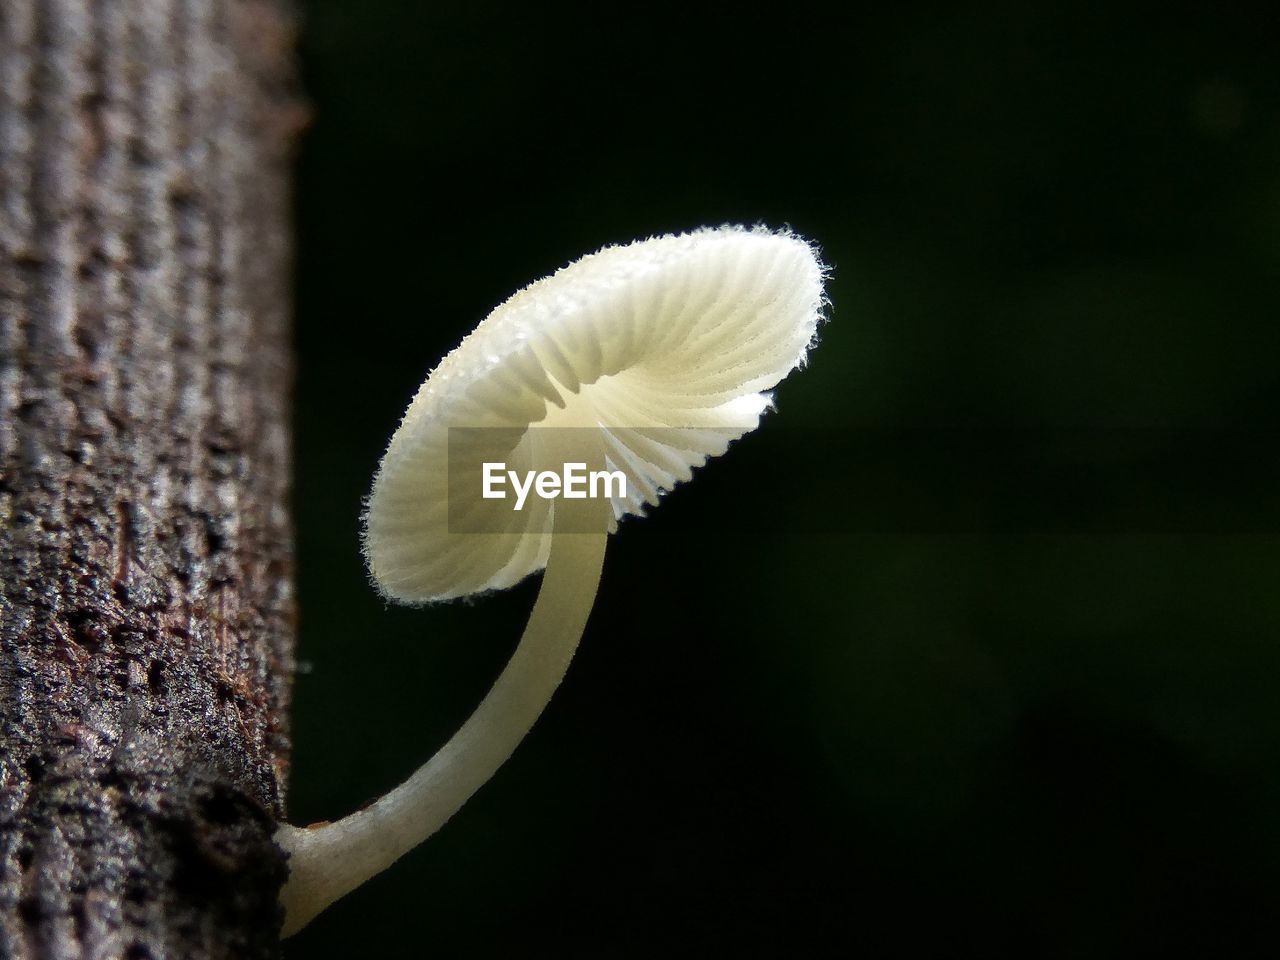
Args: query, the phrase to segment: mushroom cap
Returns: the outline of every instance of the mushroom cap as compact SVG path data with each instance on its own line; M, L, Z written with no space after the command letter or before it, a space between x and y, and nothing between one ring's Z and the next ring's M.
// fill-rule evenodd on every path
M371 574L383 595L402 602L423 603L508 587L546 566L556 503L530 494L522 512L513 511L511 500L481 500L479 464L496 458L513 470L560 469L562 460L577 460L626 474L626 496L612 496L611 511L598 521L612 533L622 516L636 515L757 424L772 401L767 391L805 360L823 313L825 269L810 244L790 233L726 226L605 247L526 287L491 312L431 373L410 404L379 465L365 514L364 547Z

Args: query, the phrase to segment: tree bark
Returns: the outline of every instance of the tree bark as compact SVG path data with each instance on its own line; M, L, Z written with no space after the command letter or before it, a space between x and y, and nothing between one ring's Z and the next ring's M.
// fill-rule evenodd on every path
M289 159L302 112L293 90L291 14L277 0L4 0L0 5L0 958L232 958L246 960L277 955L282 856L270 839L284 799L293 624L291 533L287 508L289 453Z

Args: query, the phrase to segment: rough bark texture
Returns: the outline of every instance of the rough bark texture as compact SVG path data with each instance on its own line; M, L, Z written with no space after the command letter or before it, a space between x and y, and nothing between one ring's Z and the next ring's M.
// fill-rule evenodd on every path
M252 958L276 956L282 859L269 837L283 804L288 744L285 718L292 662L291 534L288 517L288 159L301 114L292 90L291 12L271 0L4 0L0 5L0 958Z

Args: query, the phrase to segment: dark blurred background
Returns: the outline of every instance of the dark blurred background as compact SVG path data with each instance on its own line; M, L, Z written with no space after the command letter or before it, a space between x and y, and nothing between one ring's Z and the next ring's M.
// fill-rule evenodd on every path
M285 948L289 958L728 955L1115 957L1274 957L1280 931L1280 517L1275 450L1280 407L1280 77L1275 6L991 3L974 12L922 4L877 4L834 21L785 2L756 17L730 5L607 5L588 13L514 4L309 0L301 50L314 115L298 173L297 478L302 663L296 689L293 821L336 818L401 781L466 718L515 646L537 582L479 602L417 610L387 607L368 585L358 548L359 510L381 451L422 378L489 309L522 285L605 243L722 222L786 224L820 244L833 269L830 321L809 366L777 390L778 413L644 522L629 521L612 541L597 607L566 683L514 760L432 841L323 915Z

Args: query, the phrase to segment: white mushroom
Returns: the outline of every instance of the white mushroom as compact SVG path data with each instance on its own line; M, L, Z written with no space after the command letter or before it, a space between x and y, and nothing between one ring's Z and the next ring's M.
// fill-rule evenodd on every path
M824 269L810 244L790 233L725 226L605 248L520 291L492 312L431 374L410 405L381 462L367 507L364 546L372 576L386 597L409 603L427 603L507 587L546 567L541 588L520 645L485 699L457 733L409 779L370 806L339 821L307 828L281 826L277 840L290 855L290 876L282 894L286 936L431 835L501 766L532 726L565 674L595 599L607 536L627 514L637 515L735 439L755 428L770 402L769 390L805 360L822 314ZM625 493L577 499L530 497L524 510L482 496L479 469L495 458L522 471L562 470L567 463L626 476Z

